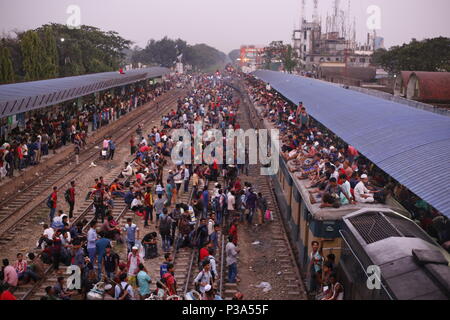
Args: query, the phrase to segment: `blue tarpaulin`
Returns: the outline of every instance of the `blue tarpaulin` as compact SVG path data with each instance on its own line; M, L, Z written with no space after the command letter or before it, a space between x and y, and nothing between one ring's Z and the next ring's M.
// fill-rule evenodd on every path
M153 67L151 68L136 69L127 71L123 75L116 72L108 72L61 78L4 85L0 85L0 118L36 109L42 108L81 97L95 92L129 84L147 79L160 77L170 72L169 68Z
M296 105L301 101L310 115L355 148L385 172L448 217L450 217L450 118L440 115L344 88L330 83L314 79L265 70L258 70L252 74L259 79L269 84L277 91Z

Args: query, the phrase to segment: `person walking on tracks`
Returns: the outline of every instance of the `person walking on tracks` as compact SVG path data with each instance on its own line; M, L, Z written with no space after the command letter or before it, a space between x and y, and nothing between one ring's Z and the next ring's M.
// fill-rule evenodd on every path
M228 269L228 282L231 283L236 283L237 271L237 256L240 250L239 250L233 242L233 236L228 236L228 242L226 246L226 261Z
M116 147L116 146L113 140L112 141L112 137L110 135L109 142L109 151L108 160L113 160Z
M49 217L50 219L50 224L52 223L54 218L57 206L57 188L55 185L53 188L53 191L49 197L47 201L47 205L50 209Z
M104 185L99 183L97 186L97 190L93 193L93 197L95 209L95 220L99 220L100 217L103 224L104 221L105 213L104 195L105 197Z
M206 259L202 261L202 266L203 268L199 273L194 280L194 284L196 291L200 292L204 297L205 294L205 289L207 285L213 286L213 277L211 271L211 264L209 259Z
M70 188L66 190L65 194L65 198L69 205L69 218L70 220L73 216L73 214L75 203L75 181L71 181L71 184Z
M87 249L89 258L92 264L93 266L94 264L96 253L96 243L98 236L97 237L96 226L96 222L95 220L90 223L90 228L87 234Z
M171 217L168 215L168 211L167 208L163 208L163 212L160 218L159 219L159 230L162 240L162 248L164 252L169 252L170 248L171 239L170 234L173 221Z

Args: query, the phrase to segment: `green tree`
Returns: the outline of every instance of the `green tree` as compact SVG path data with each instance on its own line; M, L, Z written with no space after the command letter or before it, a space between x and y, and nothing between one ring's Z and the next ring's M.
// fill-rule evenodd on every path
M240 57L240 49L234 49L236 50L232 50L228 55L233 64L236 64L237 63L237 59L241 58Z
M380 49L374 52L372 59L374 63L379 65L392 74L402 71L428 71L432 72L443 71L450 71L450 38L438 37L439 38L427 39L420 41L414 39L408 44L404 44L401 46L395 46L388 50Z
M182 54L182 62L191 65L198 70L202 70L204 71L222 67L226 60L226 55L216 49L205 44L189 45L182 39L173 40L167 37L162 38L164 39L158 40L151 39L145 48L141 50L134 48L132 58L133 65L139 62L146 64L162 66L170 68L174 66L177 61L178 56Z
M297 65L297 60L296 55L291 45L286 45L281 55L281 59L285 70L289 73L293 73L292 72Z
M10 49L4 46L0 46L0 83L4 84L5 83L9 83L14 82L15 77L14 75L14 71L11 56Z
M43 66L43 79L56 78L59 74L59 66L58 51L55 37L54 33L52 29L46 26L43 36L43 41L45 56L45 63Z
M278 70L278 68L280 64L278 61L282 61L282 57L283 53L287 48L286 45L284 45L282 41L272 41L269 45L268 47L265 47L264 54L264 67L265 69L274 70Z
M31 30L22 34L20 41L23 60L23 68L25 72L24 80L29 81L39 80L45 77L44 71L45 59L44 50L42 42L37 32Z

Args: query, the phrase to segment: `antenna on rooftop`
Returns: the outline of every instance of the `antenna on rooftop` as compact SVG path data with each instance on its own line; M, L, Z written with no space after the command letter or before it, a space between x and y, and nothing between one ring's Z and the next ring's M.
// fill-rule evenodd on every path
M302 0L301 7L301 20L300 27L302 27L303 26L306 14L305 12L306 4L306 0Z
M314 0L314 6L313 17L313 21L317 23L319 21L318 6L318 1L320 0Z

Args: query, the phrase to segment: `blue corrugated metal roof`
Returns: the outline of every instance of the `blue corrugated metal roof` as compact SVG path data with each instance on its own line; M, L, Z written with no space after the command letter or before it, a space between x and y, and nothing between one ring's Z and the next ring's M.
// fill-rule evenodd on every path
M424 200L448 217L450 217L450 118L379 98L354 91L345 89L335 85L314 79L265 70L260 70L252 73L258 78L271 85L277 91L295 104L302 101L310 115L327 127L349 144L353 146L384 171Z
M103 90L151 78L159 77L170 72L168 68L155 67L150 68L137 69L126 71L124 75L117 72L109 72L70 77L3 85L0 86L0 118L52 105L80 97Z

